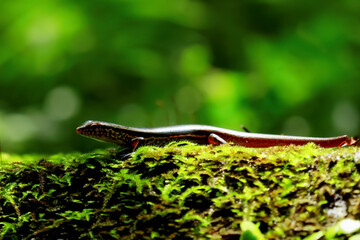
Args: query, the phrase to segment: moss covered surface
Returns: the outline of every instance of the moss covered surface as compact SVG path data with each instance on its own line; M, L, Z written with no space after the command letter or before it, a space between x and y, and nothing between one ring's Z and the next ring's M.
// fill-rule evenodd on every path
M154 147L141 147L131 157L124 159L119 158L119 152L97 151L87 154L62 154L44 157L31 155L21 156L2 154L0 182L0 238L5 239L190 239L301 239L305 237L309 240L324 239L360 239L360 149L356 147L327 149L319 148L312 144L299 147L292 146L257 149L226 145L220 146L200 146L188 143L174 143L162 148Z

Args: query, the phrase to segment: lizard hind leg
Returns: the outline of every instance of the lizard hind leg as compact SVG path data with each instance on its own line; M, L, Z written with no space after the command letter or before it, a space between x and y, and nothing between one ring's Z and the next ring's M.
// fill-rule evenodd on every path
M117 153L117 158L123 160L124 160L131 157L135 152L135 151L139 145L139 143L145 138L141 137L136 137L134 138L133 138L128 146L124 148L125 150L118 154Z
M212 145L220 145L228 142L225 141L225 140L216 134L215 133L211 133L208 137L208 143Z
M131 145L133 152L134 152L139 145L140 142L144 140L144 138L142 137L136 137L131 140Z
M359 141L359 139L355 139L352 137L350 137L350 138L346 140L340 144L340 147L348 146L352 146L357 145L357 144Z

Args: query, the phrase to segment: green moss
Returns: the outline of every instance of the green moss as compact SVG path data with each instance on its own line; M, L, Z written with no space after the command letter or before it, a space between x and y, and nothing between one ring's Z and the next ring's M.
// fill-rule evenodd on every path
M200 146L190 143L183 142L170 144L165 147L141 147L130 157L123 160L119 151L97 151L87 154L61 154L50 156L38 156L30 155L22 156L3 154L0 169L0 223L2 239L51 239L55 237L63 239L167 239L171 238L180 239L290 239L346 239L353 235L353 240L360 235L359 227L349 231L343 228L343 219L349 223L349 219L360 220L360 149L356 147L324 149L311 144L299 147L292 146L257 149L227 145L219 146ZM356 225L359 221L351 221Z

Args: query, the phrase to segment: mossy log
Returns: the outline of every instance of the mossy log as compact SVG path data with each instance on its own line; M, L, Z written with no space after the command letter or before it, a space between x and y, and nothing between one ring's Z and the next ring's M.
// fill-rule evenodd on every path
M119 150L101 150L86 154L75 153L46 156L1 154L0 209L0 239L244 239L339 239L360 239L360 147L355 147L324 149L311 144L300 146L274 147L263 149L247 148L229 145L217 146L199 146L191 143L181 142L162 147L142 147L129 157L123 159Z

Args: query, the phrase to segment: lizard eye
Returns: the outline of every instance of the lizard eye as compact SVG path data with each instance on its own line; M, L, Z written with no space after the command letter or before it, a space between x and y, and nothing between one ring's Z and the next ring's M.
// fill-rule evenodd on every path
M94 125L95 122L90 120L88 121L87 121L82 125L86 126L90 126Z

